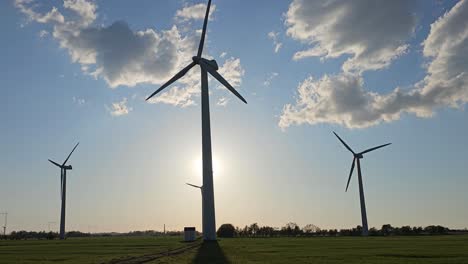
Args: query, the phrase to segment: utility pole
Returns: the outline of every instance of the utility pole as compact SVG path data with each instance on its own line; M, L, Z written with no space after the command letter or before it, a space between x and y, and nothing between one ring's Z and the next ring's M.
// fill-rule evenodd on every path
M7 220L7 218L8 212L4 212L4 213L0 213L1 214L3 214L5 217L3 229L3 235L6 236Z
M164 225L164 230L163 234L165 235L166 234L165 223Z

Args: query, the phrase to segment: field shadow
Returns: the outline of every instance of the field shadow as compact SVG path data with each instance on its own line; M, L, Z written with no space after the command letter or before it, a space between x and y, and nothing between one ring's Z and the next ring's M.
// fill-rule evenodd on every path
M196 264L215 263L231 263L226 257L223 251L219 245L217 241L204 241L199 248L195 257L192 261L192 263Z

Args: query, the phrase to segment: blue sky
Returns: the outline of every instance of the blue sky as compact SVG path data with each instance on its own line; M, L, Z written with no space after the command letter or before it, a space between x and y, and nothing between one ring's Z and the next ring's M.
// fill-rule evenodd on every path
M463 30L468 21L467 1L394 1L374 6L339 0L328 8L305 1L238 1L214 0L215 7L210 20L206 55L216 59L223 72L250 104L245 105L211 80L211 110L217 225L228 222L240 226L255 222L279 227L292 220L302 226L311 223L323 228L346 228L360 224L357 180L353 177L348 194L344 190L352 157L332 135L336 130L356 151L392 141L392 146L369 154L362 162L369 226L440 224L455 228L467 228L468 214L466 208L468 179L466 175L468 114L464 107L468 99L466 51L468 36ZM198 41L201 22L194 7L204 1L138 1L87 2L79 1L51 2L1 1L0 6L1 53L0 76L2 91L0 173L0 211L9 211L9 229L45 230L49 221L59 222L59 171L47 162L48 157L61 162L77 141L82 142L70 160L74 168L68 177L67 228L85 231L90 227L97 231L120 231L169 228L178 229L188 225L201 226L201 201L199 192L186 186L185 182L200 183L201 138L198 75L188 76L156 101L147 104L144 99L194 55L193 47ZM300 51L313 51L314 56L301 56Z

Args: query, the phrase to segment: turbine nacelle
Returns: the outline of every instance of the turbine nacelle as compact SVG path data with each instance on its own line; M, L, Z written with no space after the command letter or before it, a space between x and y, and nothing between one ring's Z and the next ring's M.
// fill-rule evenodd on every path
M72 165L68 165L66 166L61 167L66 170L72 170Z
M356 154L354 154L354 157L357 159L363 159L363 155L360 153Z
M200 61L202 61L206 64L210 66L215 70L219 70L219 67L216 61L217 60L207 60L207 59L196 56L193 56L192 59L192 61L196 64L200 65Z

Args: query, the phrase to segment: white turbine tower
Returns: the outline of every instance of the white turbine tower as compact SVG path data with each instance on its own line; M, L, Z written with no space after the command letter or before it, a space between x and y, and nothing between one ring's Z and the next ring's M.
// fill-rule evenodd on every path
M197 55L192 58L192 62L178 73L145 100L148 100L176 81L181 78L191 69L196 65L199 65L201 69L201 97L202 119L202 146L203 168L202 208L202 224L204 241L216 240L216 232L215 213L213 180L212 161L211 133L210 128L209 94L208 85L208 73L209 73L242 101L247 104L245 99L216 71L219 69L216 60L208 60L202 57L203 50L211 2L210 0L208 2L201 38Z
M67 162L72 154L79 144L78 142L61 166L60 164L59 164L49 159L49 163L50 162L55 165L61 169L61 208L60 229L60 239L65 239L65 217L66 195L66 176L67 170L72 170L72 166L70 165L66 165Z
M364 191L362 179L362 175L361 170L360 161L363 157L363 155L372 151L391 145L391 143L386 144L365 150L365 151L359 153L355 153L335 132L333 132L339 140L354 156L349 176L346 187L346 192L347 192L349 185L354 169L356 163L357 163L358 177L359 188L360 200L361 209L362 225L362 236L368 236L368 228L367 215L364 195Z

